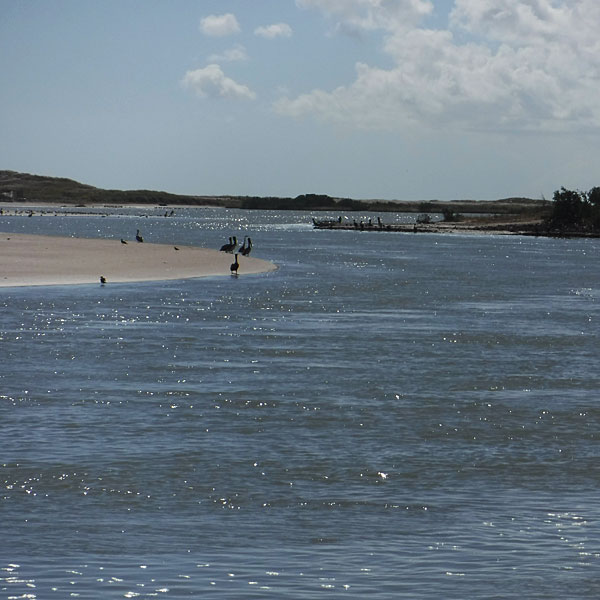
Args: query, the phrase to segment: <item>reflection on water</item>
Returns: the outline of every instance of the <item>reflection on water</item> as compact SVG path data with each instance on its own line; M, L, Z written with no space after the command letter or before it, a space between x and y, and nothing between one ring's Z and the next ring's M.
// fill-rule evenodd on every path
M3 289L0 293L2 366L0 373L0 503L3 543L0 548L0 596L9 598L292 597L455 598L493 596L501 584L502 598L527 598L598 597L599 529L597 433L600 427L598 357L598 241L507 237L312 231L307 214L181 209L168 219L149 209L122 209L114 216L1 217L0 230L120 238L140 227L148 240L219 247L229 235L252 235L255 255L279 263L280 270L265 275L151 283Z

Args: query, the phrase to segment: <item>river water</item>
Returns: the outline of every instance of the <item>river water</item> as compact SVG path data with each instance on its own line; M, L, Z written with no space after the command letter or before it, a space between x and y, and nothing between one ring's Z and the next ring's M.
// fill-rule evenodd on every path
M262 275L145 283L0 289L0 598L295 598L447 599L600 598L600 241L486 235L441 235L312 230L308 214L182 208L166 219L161 210L129 208L106 213L82 210L82 216L1 216L0 231L98 237L131 237L139 227L147 241L219 247L231 235L252 236L255 256L278 263L278 271Z

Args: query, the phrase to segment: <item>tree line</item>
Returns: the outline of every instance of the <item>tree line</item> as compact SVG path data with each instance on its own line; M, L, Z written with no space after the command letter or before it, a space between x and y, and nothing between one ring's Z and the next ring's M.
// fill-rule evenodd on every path
M552 228L565 229L570 228L585 231L600 231L600 187L594 187L586 192L582 191L570 190L562 187L554 192L553 201L553 209L548 221L548 225Z

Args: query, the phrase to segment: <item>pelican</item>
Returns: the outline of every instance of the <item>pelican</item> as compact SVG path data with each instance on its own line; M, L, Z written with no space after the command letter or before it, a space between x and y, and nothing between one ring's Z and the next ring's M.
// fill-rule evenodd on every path
M241 250L242 255L247 256L249 255L252 249L252 242L250 237L248 237L246 246Z
M120 239L122 240L120 240L122 244L127 244L127 241L122 238Z
M179 248L176 246L174 246L174 249L177 251L179 251Z
M143 238L140 233L140 232L139 228L136 233L136 241L141 243L142 242L144 241Z
M230 265L230 268L231 274L237 276L238 273L237 273L239 266L238 258L238 254L236 252L235 257L235 262Z
M246 244L247 236L244 236L244 239L242 244L240 248L239 247L239 251L243 256L246 248Z
M106 282L107 281L105 277L104 276L100 276L100 281L101 285L104 285Z
M221 246L220 251L228 252L232 247L233 242L233 238L231 237L229 237L229 241L228 243Z

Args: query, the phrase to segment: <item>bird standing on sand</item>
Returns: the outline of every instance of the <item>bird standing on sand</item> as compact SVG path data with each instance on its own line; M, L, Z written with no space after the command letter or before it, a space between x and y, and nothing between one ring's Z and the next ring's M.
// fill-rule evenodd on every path
M121 240L120 240L122 244L127 244L127 241L121 238Z
M247 236L244 236L244 238L243 242L238 251L239 251L243 256L245 251L246 245Z
M142 238L139 228L136 233L136 241L142 243L140 242L144 242L143 237Z
M100 281L101 285L104 285L106 282L107 281L105 277L104 276L100 276Z
M247 256L249 255L252 249L252 241L250 237L248 237L246 245L242 249L241 251L242 255Z
M220 251L228 252L231 248L233 243L233 238L231 237L229 237L229 242L221 246Z
M238 254L236 252L235 257L235 262L230 265L230 268L231 274L237 276L238 273L237 273L239 266L238 258Z

